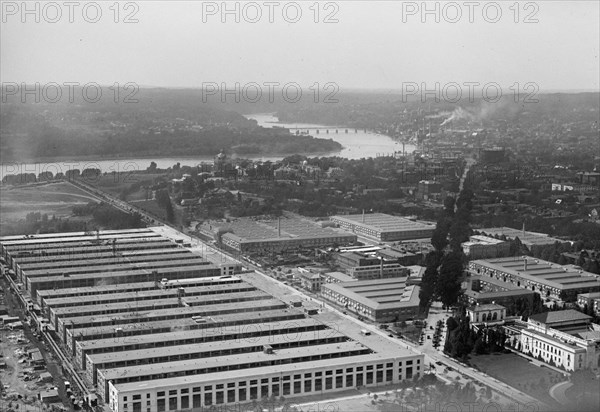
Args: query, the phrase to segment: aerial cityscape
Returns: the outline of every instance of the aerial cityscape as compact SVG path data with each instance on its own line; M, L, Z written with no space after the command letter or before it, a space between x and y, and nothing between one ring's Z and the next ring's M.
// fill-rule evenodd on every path
M453 2L449 1L180 1L65 2L1 0L0 41L0 412L69 411L110 412L302 412L376 412L599 411L600 397L600 1Z

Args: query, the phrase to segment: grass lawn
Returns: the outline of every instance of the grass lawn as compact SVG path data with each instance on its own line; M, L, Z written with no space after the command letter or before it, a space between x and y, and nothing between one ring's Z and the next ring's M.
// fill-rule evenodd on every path
M121 195L122 191L127 190L133 186L146 185L151 185L154 180L159 177L164 176L164 174L154 174L142 172L135 172L108 173L101 176L97 179L87 181L87 183L97 187L102 190L107 192L112 195L118 197ZM135 193L139 192L144 194L133 197L133 199L139 200L145 197L145 191L134 190L130 193Z
M549 404L554 406L555 402L550 396L548 391L556 383L566 380L561 373L555 371L549 368L537 366L531 363L526 359L519 356L513 353L507 354L496 353L487 355L471 355L470 362L473 366L489 375Z
M573 401L573 406L579 411L598 411L600 407L600 394L598 391L596 379L589 382L584 391L583 388L572 387L566 390L565 394L567 398Z

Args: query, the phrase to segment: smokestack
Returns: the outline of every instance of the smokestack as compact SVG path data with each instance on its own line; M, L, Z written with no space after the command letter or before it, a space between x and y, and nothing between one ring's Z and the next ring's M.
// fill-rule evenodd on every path
M362 223L365 223L365 212L363 208L362 213Z
M527 258L525 258L524 261L524 271L527 271Z
M523 222L522 231L522 235L524 239L525 236L525 222Z
M380 260L380 279L383 279L383 257L380 256L379 258Z

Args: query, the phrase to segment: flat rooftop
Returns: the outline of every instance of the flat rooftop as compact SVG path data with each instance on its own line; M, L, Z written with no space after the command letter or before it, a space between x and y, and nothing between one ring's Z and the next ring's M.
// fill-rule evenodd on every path
M403 355L392 357L382 355L375 353L366 355L358 355L350 357L334 358L295 363L264 366L252 368L235 370L235 375L236 379L250 379L263 376L269 374L278 374L281 376L289 376L300 373L307 372L313 372L318 369L344 368L378 361L382 363L390 362ZM224 371L205 374L181 376L177 377L135 382L121 383L114 384L119 392L142 391L147 391L156 388L175 388L183 385L202 384L209 384L232 379L232 371ZM416 354L412 353L403 356L411 356L416 357Z
M189 253L187 256L174 259L167 255L162 256L164 260L158 261L148 261L128 262L122 260L110 265L95 265L72 267L66 267L40 268L33 270L24 271L24 275L28 277L36 277L56 275L75 275L80 274L113 272L141 269L151 269L168 267L173 266L187 266L209 264L200 256Z
M79 342L78 346L85 350L96 350L109 348L117 346L142 345L171 342L188 339L221 337L225 340L237 336L243 331L253 332L254 331L274 331L288 329L297 329L308 328L309 330L297 333L301 335L317 333L311 328L318 327L327 327L323 323L311 318L304 318L304 314L299 311L290 311L283 314L296 313L300 318L292 320L274 320L267 323L261 323L258 315L253 318L249 316L242 318L246 320L254 320L258 323L251 323L243 325L229 326L224 327L220 326L214 327L212 321L206 329L186 330L179 330L178 325L171 323L174 329L173 331L161 333L137 335L125 336L121 338L116 343L114 338L106 338ZM280 310L265 312L266 317L270 318L279 314L284 313ZM221 320L234 320L239 318L239 314L221 316ZM320 333L319 336L327 336L335 331L330 329L325 333ZM289 338L296 339L296 333Z
M114 255L115 250L122 255L137 255L152 254L156 249L167 250L182 250L178 245L167 239L159 238L151 238L150 240L146 239L142 244L139 240L123 241L108 245L103 244L99 245L88 244L76 247L64 247L37 249L32 249L18 258L19 263L25 264L39 262L50 262L67 261L72 260L76 257L81 259L88 258L110 257Z
M163 320L147 321L118 325L124 334L123 341L127 343L132 342L149 342L154 339L154 335L177 332L190 333L191 330L210 329L224 331L223 327L257 324L268 321L271 325L275 322L288 322L292 325L301 322L305 315L301 311L284 308L262 310L258 312L231 313L207 316L207 323L199 323L190 318ZM105 325L97 327L77 330L74 337L103 336L111 336L114 342L115 325ZM95 341L90 339L77 344L83 347L93 346ZM67 334L72 333L69 328Z
M413 285L407 286L407 277L401 277L397 278L378 279L348 282L325 284L321 288L326 288L343 295L355 301L377 310L382 310L390 308L395 308L403 306L414 306L419 304L419 287Z
M153 278L153 272L157 272L157 281L164 277L170 277L170 275L176 275L180 273L191 272L196 272L200 273L208 270L215 269L220 271L220 268L206 262L202 262L202 264L198 264L187 266L171 266L165 265L165 267L139 269L133 270L126 270L111 272L97 272L87 273L69 274L68 276L60 275L41 276L28 279L29 284L52 282L56 282L56 286L61 286L61 280L66 281L70 279L107 279L97 282L98 285L105 285L114 282L115 284L120 283L114 279L120 277L128 278L135 275L148 275L149 280Z
M397 232L423 230L432 230L436 228L434 226L418 222L402 217L379 213L372 213L370 214L338 215L331 218L343 221L355 225L366 227L378 232Z
M97 325L108 324L119 325L123 323L136 323L153 320L173 319L196 316L209 316L240 311L256 311L286 307L286 305L277 299L265 299L257 301L250 301L220 304L216 304L205 306L181 307L166 309L159 309L151 311L146 311L123 313L117 313L109 315L99 316L83 316L67 318L65 321L69 328L85 328L89 325Z
M493 236L497 235L500 236L504 235L509 239L514 239L518 237L522 243L529 246L536 245L551 245L556 242L563 243L569 242L568 241L551 237L546 234L535 232L524 231L507 227L494 227L492 228L477 229L478 232L483 233L489 236Z
M86 316L92 316L96 314L137 312L141 310L148 310L154 307L158 308L165 307L176 307L180 304L177 296L166 297L148 300L132 301L83 306L67 307L60 307L51 309L55 316L61 318L81 316L83 313ZM237 302L258 300L271 298L269 295L261 291L248 291L246 292L236 292L197 296L187 296L182 298L182 302L191 306L197 306L212 305L227 302Z
M37 237L41 235L34 235L22 236L21 239L10 239L0 238L0 242L10 251L23 250L27 250L33 248L41 248L51 246L68 246L87 243L90 244L112 244L112 240L133 239L138 239L143 242L146 238L159 237L161 236L149 229L142 232L128 233L105 233L101 231L98 237L94 234L78 236L71 236L55 235L52 237Z
M545 284L560 289L573 289L593 287L600 287L600 276L587 272L575 269L571 266L565 266L535 258L527 257L525 266L525 260L521 257L510 257L506 258L488 259L475 260L471 262L501 272L505 272L529 280ZM487 281L487 278L481 280Z
M332 331L325 336L317 336L313 330L308 332L294 333L293 337L286 334L275 334L268 336L254 337L238 340L238 339L204 342L201 344L194 344L180 345L165 347L159 347L147 349L140 349L122 352L100 353L87 356L90 361L95 364L102 364L116 362L129 362L146 359L152 359L189 354L206 353L201 357L220 356L220 352L234 351L238 350L242 352L253 353L263 350L263 345L269 345L276 348L280 345L298 346L300 348L307 346L310 344L320 347L316 342L320 339L326 339L333 341L347 339L344 334L336 331Z
M45 304L53 308L76 306L84 306L88 307L92 305L102 304L103 302L110 303L115 303L121 301L132 303L138 301L152 301L157 299L178 297L179 292L178 288L174 287L163 289L156 287L153 282L143 282L146 283L152 283L152 289L137 291L118 292L116 293L91 294L82 296L72 296L52 299L46 298ZM255 290L255 287L241 281L238 283L220 284L208 286L195 286L191 287L183 286L185 292L184 296L204 295L213 294L224 294L242 291L248 291Z
M282 217L279 219L272 219L240 218L228 223L212 222L211 226L224 228L233 231L222 236L241 242L269 241L284 240L295 240L316 238L347 237L354 237L354 235L335 228L326 227L322 227L317 223L307 219L296 217ZM278 232L278 224L280 228Z
M276 350L271 354L266 354L262 352L256 352L250 357L246 354L222 356L154 364L137 365L124 368L112 368L99 371L106 381L126 379L151 379L152 375L175 373L184 373L201 369L208 369L218 367L224 368L234 366L255 364L262 362L275 363L291 359L299 359L305 357L317 356L321 357L336 354L340 357L344 357L348 360L353 355L372 353L369 349L360 343L352 341L336 343Z
M146 261L186 259L192 257L201 257L181 248L170 248L168 249L157 249L150 251L144 251L144 253L139 253L139 251L123 252L119 252L101 257L91 254L83 256L76 254L71 255L71 259L59 261L51 261L21 262L19 259L19 265L23 271L31 271L41 269L48 270L54 268L59 268L66 270L77 267L87 267L99 265L116 265L124 263L133 263Z

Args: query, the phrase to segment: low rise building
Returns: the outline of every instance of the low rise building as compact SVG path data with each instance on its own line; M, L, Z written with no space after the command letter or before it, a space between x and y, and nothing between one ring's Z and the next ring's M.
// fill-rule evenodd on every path
M494 277L474 276L470 276L467 281L464 293L471 305L495 303L509 308L516 305L518 301L523 300L527 301L529 308L532 305L535 292L531 290L521 288L509 282L505 282Z
M322 285L321 295L326 299L360 316L376 322L385 322L411 319L417 317L419 313L419 287L414 285L407 285L407 277L400 278L379 279L329 284Z
M600 313L600 292L594 292L592 293L585 293L577 295L577 303L582 309L586 306L593 309L595 313Z
M284 252L292 249L315 248L337 245L350 244L356 242L356 236L339 229L330 227L323 227L315 222L291 214L283 217L271 218L267 217L253 218L241 218L228 222L205 222L202 226L201 232L207 236L222 244L225 248L240 253Z
M475 236L470 236L469 241L462 244L464 254L468 256L471 259L480 259L502 257L509 256L510 250L510 243L505 241L499 240L492 237L479 235L473 235Z
M390 241L429 238L433 233L435 226L411 220L406 218L379 213L374 213L370 214L343 215L330 217L330 220L334 222L344 229L357 235L362 236L380 241Z
M560 245L570 245L571 242L561 239L553 238L548 235L543 233L533 232L506 227L496 227L494 228L490 228L478 229L477 231L489 237L496 236L510 240L514 240L519 237L520 242L524 245L533 253L540 252L545 248L553 245L557 243Z
M333 283L348 282L355 281L356 279L343 273L339 272L330 272L322 274L323 278L323 283Z
M520 347L523 352L539 359L551 365L563 368L568 371L573 371L585 368L590 368L596 370L600 367L600 330L591 323L591 317L571 309L533 315L529 317L526 328L521 330L520 339Z
M499 325L504 323L506 316L506 307L492 303L490 304L477 305L467 308L466 311L467 315L472 325L478 325L482 324L490 326L491 325Z
M305 289L313 293L316 293L320 291L323 281L321 273L315 273L308 270L302 268L298 268L299 277L300 277L301 286Z
M480 275L484 278L491 277L511 283L521 288L529 289L538 293L544 297L552 298L567 301L576 301L578 294L600 291L600 276L592 273L586 272L575 266L565 266L527 256L491 259L469 261L469 271L475 275Z

